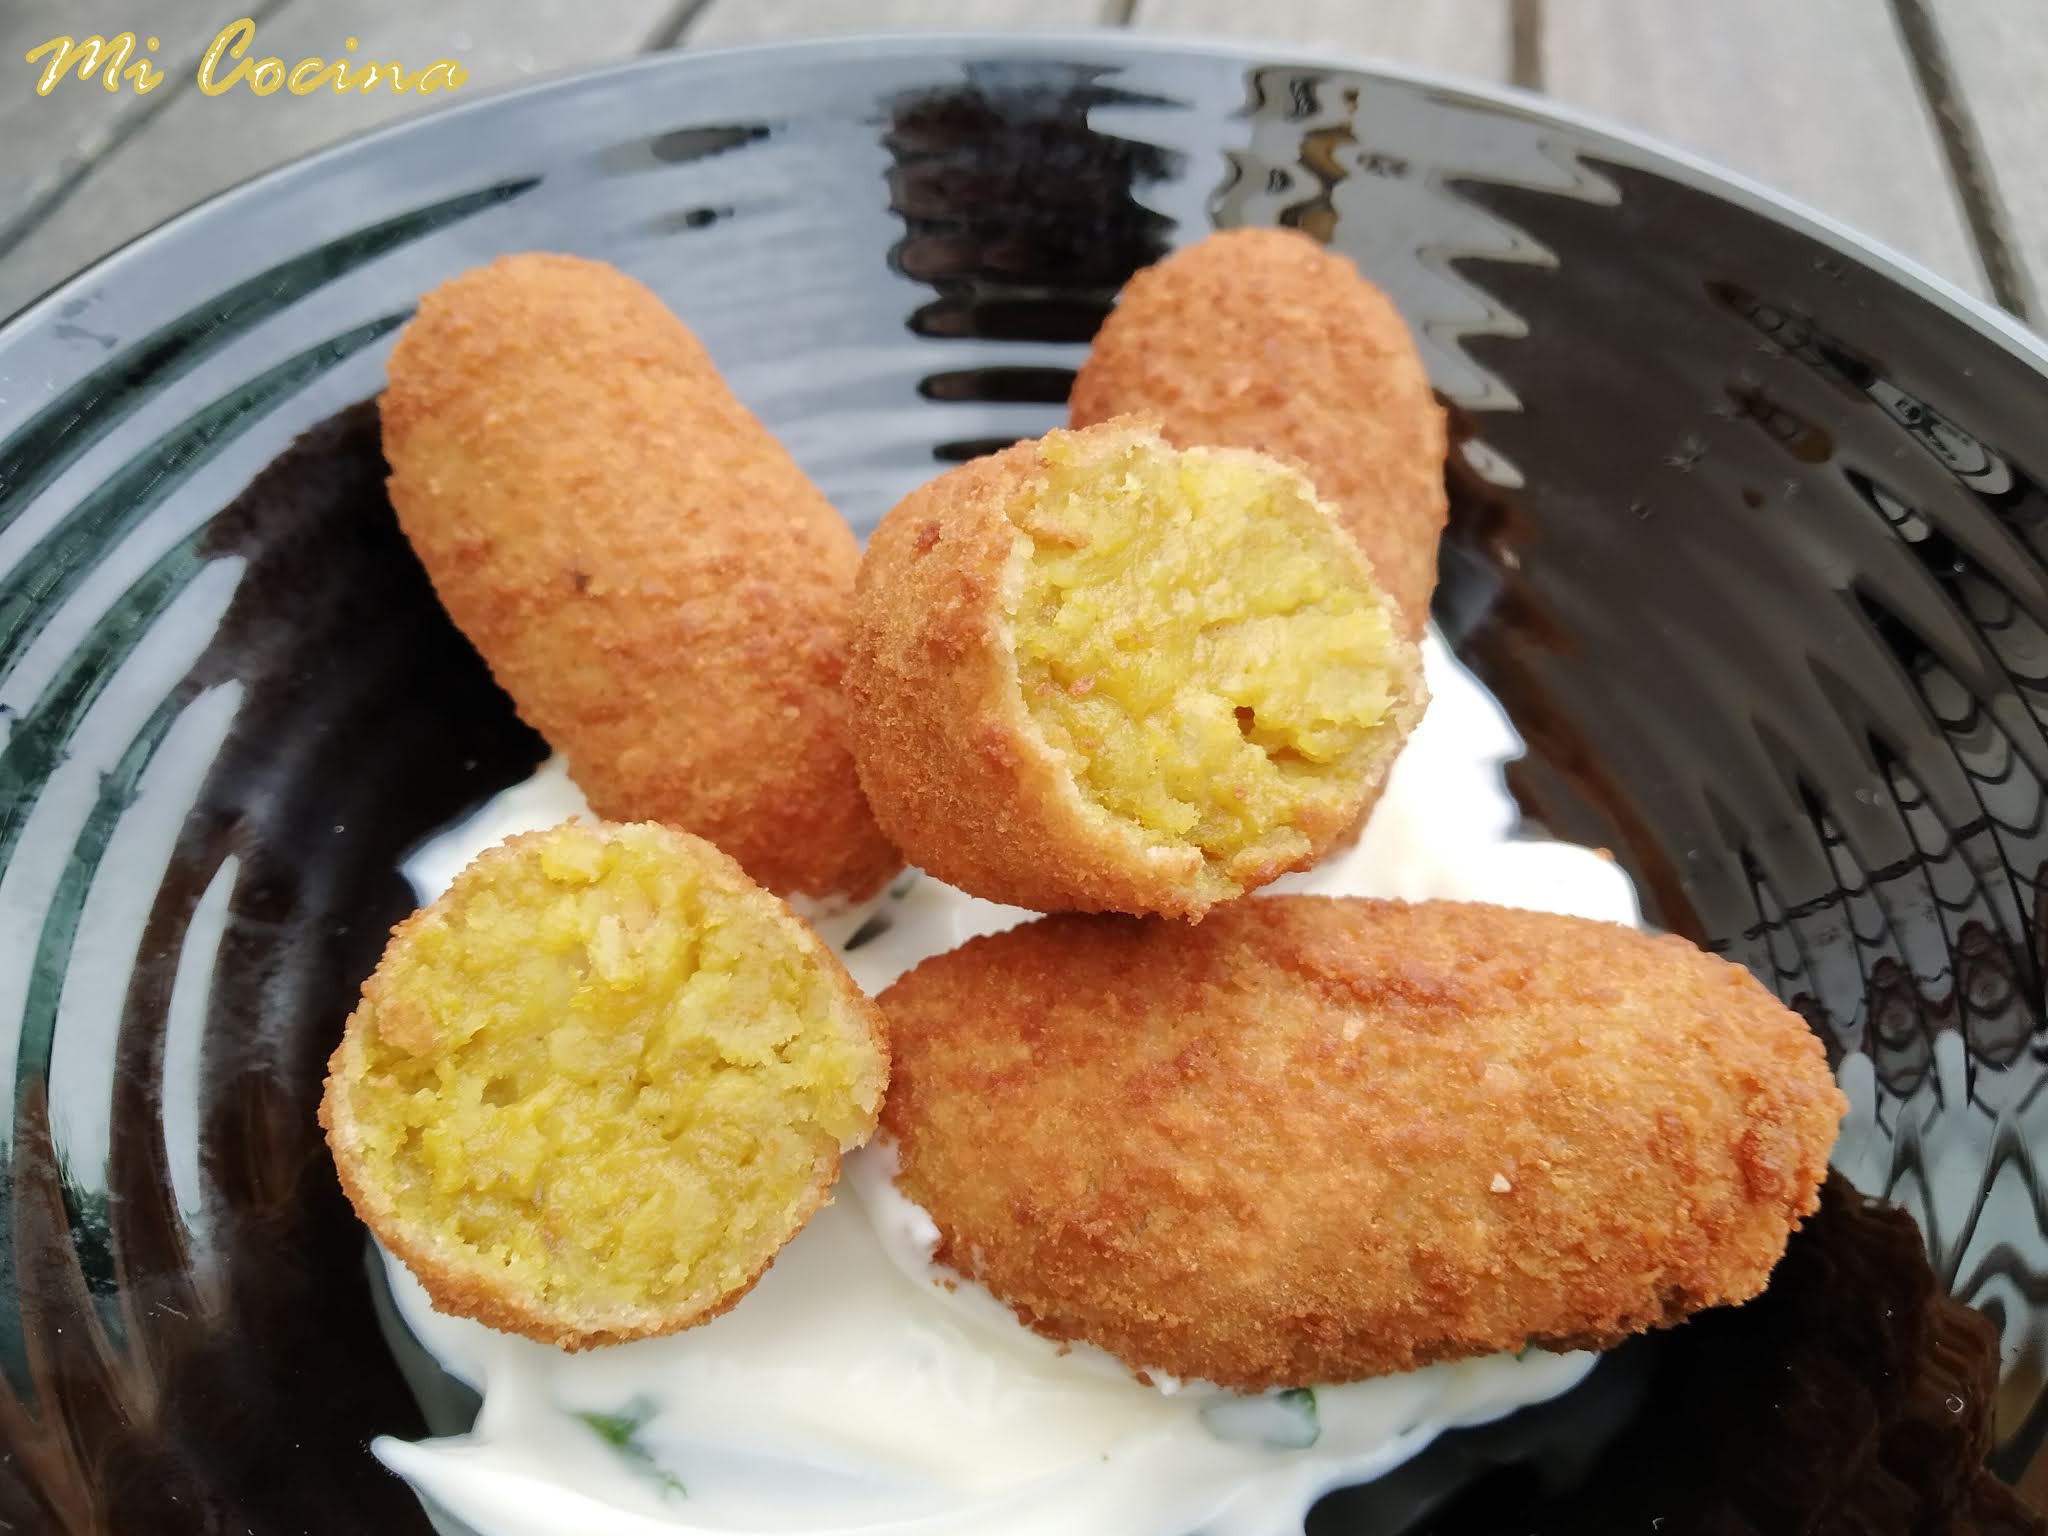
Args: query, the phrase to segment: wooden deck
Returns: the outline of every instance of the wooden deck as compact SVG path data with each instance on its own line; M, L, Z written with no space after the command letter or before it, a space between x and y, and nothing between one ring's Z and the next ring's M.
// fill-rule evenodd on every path
M451 56L468 68L471 89L584 66L650 49L903 27L1128 28L1262 37L1278 45L1384 58L1542 91L1750 174L1866 231L2038 326L2048 326L2048 181L2036 162L2048 129L2048 5L2041 0L1224 0L447 0L251 0L261 54L334 56L343 35L361 36L365 53L415 64ZM85 23L75 0L5 0L0 27L0 317L129 238L225 186L318 146L451 98L238 96L233 111L200 95L193 82L197 58L229 13L211 0L161 0L91 13L93 26L134 23L160 36L165 83L145 97L70 86L38 99L26 50Z

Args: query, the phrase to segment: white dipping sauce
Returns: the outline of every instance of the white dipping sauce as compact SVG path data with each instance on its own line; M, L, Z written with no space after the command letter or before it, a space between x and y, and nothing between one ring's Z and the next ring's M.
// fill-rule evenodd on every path
M487 1536L720 1536L740 1532L862 1533L866 1536L1187 1536L1283 1536L1324 1490L1384 1475L1450 1427L1487 1421L1568 1390L1592 1368L1591 1354L1499 1356L1306 1392L1242 1399L1202 1383L1141 1384L1115 1360L1084 1345L1066 1351L1026 1329L988 1293L929 1264L937 1233L929 1217L893 1187L894 1151L877 1145L848 1158L843 1193L782 1251L754 1291L723 1317L673 1336L571 1355L435 1312L409 1271L385 1258L400 1313L423 1347L485 1398L472 1434L415 1444L380 1438L375 1453L433 1503ZM1608 857L1568 844L1518 840L1500 766L1522 748L1503 712L1433 633L1424 645L1431 702L1358 846L1323 867L1279 881L1272 890L1487 901L1635 924L1640 918L1630 881ZM856 980L872 994L924 958L1033 917L920 877L883 903L890 925L844 957ZM405 868L424 903L479 851L516 831L552 825L587 808L558 760L419 850ZM839 946L875 908L830 916L820 930Z

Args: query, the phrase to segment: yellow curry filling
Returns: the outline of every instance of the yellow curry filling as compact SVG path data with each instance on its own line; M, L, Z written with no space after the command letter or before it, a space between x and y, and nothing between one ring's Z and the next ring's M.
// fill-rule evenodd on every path
M652 828L565 826L519 848L518 864L500 863L413 929L386 972L385 1006L367 1021L368 1075L351 1090L371 1181L394 1194L401 1217L462 1246L538 1297L568 1299L583 1312L671 1305L720 1295L745 1282L807 1212L822 1162L864 1129L881 1090L881 1064L864 1022L850 1014L818 963L798 950L777 919L708 884L703 871Z
M1066 761L1085 796L1156 845L1195 845L1221 873L1296 860L1309 844L1300 828L1312 807L1327 808L1357 793L1394 702L1397 643L1387 606L1355 551L1297 477L1276 463L1245 454L1128 446L1107 462L1049 444L1050 476L1034 501L1012 513L1029 546L1013 632L1024 695L1038 728Z

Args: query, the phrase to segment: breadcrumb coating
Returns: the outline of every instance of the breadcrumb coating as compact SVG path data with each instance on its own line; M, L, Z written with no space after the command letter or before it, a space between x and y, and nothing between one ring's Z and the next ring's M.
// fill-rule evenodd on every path
M773 891L827 900L870 896L901 863L868 815L843 738L846 706L840 687L848 603L859 556L854 534L769 432L733 396L695 336L644 286L603 263L554 254L508 255L429 292L394 349L380 406L392 504L444 607L482 655L523 716L562 754L595 811L614 820L656 819L709 838Z
M1347 260L1301 232L1284 229L1235 229L1214 233L1133 276L1096 337L1071 391L1070 424L1080 428L1127 414L1151 418L1178 445L1213 444L1255 449L1298 464L1340 513L1417 638L1426 623L1437 576L1437 543L1447 518L1445 421L1410 333L1394 304Z
M1845 1103L1811 1030L1744 971L1681 940L1587 920L1465 903L1262 896L1217 909L1201 925L1056 915L929 959L882 994L895 1072L882 1123L901 1156L900 1189L929 1212L942 1235L936 1259L986 1287L1040 1333L1098 1345L1141 1373L1162 1371L1247 1392L1362 1378L1524 1347L1597 1348L1762 1291L1791 1231L1812 1211Z

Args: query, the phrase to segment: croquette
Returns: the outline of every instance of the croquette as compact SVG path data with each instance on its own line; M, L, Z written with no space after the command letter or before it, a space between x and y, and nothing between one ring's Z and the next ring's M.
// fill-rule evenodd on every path
M1299 464L1360 542L1415 638L1423 631L1437 577L1438 540L1448 514L1445 489L1446 423L1411 335L1393 303L1346 259L1295 230L1236 229L1215 233L1133 276L1098 334L1070 392L1070 424L1080 428L1128 413L1150 417L1179 445L1215 444L1255 449Z
M708 842L657 824L571 824L515 837L475 859L439 900L398 926L333 1055L320 1114L343 1186L363 1222L420 1279L438 1309L570 1350L678 1331L730 1308L826 1199L843 1153L871 1135L889 1071L880 1017L815 933Z
M712 840L773 891L827 901L870 896L901 863L868 815L843 738L845 703L839 684L858 541L770 433L731 394L699 341L649 290L609 265L565 256L528 254L505 257L429 292L393 351L380 410L393 506L442 603L526 719L558 750L598 815L615 820L661 820Z
M1059 431L959 467L911 494L881 521L859 571L846 676L852 742L863 786L884 830L916 865L974 895L1036 909L1152 913L1189 918L1317 858L1357 824L1425 703L1419 653L1357 547L1298 471L1238 449L1174 449L1144 424L1111 423L1079 433Z
M1201 924L1061 915L982 939L925 962L881 994L895 1071L882 1122L900 1157L899 1186L938 1226L937 1261L985 1287L1043 1335L1101 1346L1141 1375L1162 1372L1247 1392L1363 1378L1530 1346L1591 1349L1759 1293L1799 1221L1812 1212L1845 1103L1811 1030L1744 971L1673 936L1483 904L1269 896L1223 906Z

